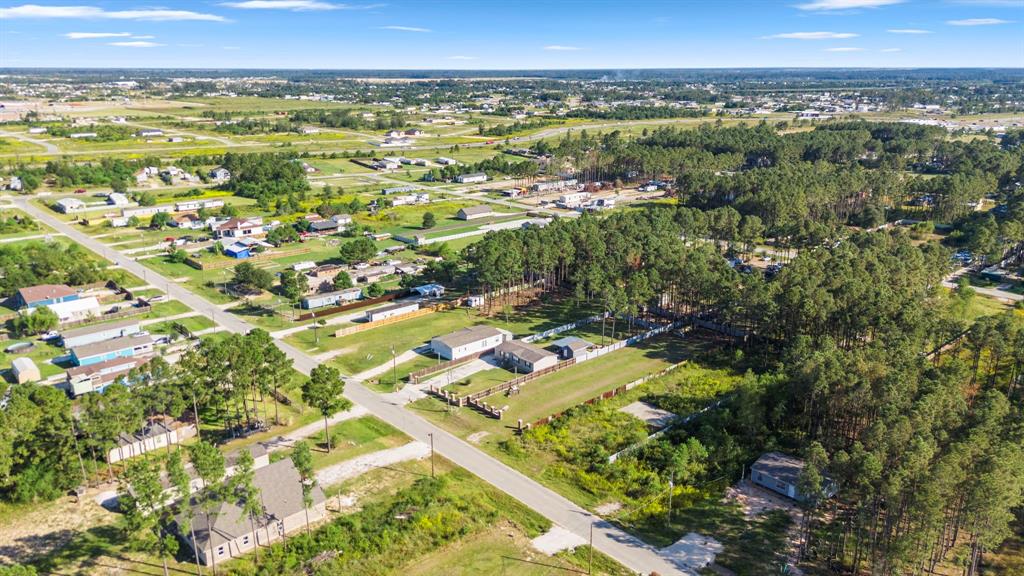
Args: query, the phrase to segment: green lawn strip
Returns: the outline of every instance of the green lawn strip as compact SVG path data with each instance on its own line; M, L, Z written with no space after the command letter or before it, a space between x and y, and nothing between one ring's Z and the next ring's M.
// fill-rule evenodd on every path
M493 368L481 371L464 378L454 381L449 385L444 386L444 389L451 391L461 396L463 396L484 390L491 387L513 379L517 376L514 372L501 368ZM442 371L440 375L445 374Z
M146 326L146 330L151 332L169 334L174 333L178 333L175 325L183 326L187 330L193 333L215 327L216 325L212 320L204 316L198 315L174 320L166 321Z
M312 452L315 469L320 469L370 453L403 445L411 441L408 436L386 423L372 416L365 416L337 423L330 428L331 451L327 452L322 429L308 439L314 449ZM282 459L290 455L291 450L274 453L273 460Z
M26 338L6 340L0 343L0 370L7 371L15 359L21 357L26 357L32 360L39 369L42 377L46 378L63 372L64 368L50 362L55 358L63 356L67 353L63 348L37 339ZM26 353L18 354L4 352L13 344L29 342L34 344L33 348Z
M513 396L487 399L490 404L510 406L506 417L513 421L522 418L525 424L576 405L614 388L663 369L685 358L685 354L677 348L672 337L664 337L642 342L634 346L630 346L524 384L519 394Z
M437 363L437 359L426 355L417 355L417 357L409 362L400 363L394 366L393 370L389 370L377 377L364 381L364 385L375 391L384 393L395 391L397 381L397 387L401 387L407 379L410 373L428 367Z

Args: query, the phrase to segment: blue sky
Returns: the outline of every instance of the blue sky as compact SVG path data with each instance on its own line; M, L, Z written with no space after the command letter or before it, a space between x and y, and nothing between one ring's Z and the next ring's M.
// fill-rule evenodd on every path
M165 0L88 0L15 2L0 0L0 67L144 67L498 69L775 67L1024 67L1024 0L744 0L698 1L469 0L453 1L217 0L195 1Z

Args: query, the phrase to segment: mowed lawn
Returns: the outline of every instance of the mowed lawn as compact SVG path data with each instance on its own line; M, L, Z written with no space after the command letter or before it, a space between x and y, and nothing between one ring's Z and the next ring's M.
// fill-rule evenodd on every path
M499 407L509 406L502 420L488 417L469 407L451 409L437 399L429 398L414 402L411 407L462 438L480 432L488 432L490 442L511 433L520 418L527 424L580 404L603 393L684 360L688 355L687 349L675 338L662 336L635 346L629 346L593 360L573 366L524 384L519 394L513 396L495 395L483 400L489 404Z

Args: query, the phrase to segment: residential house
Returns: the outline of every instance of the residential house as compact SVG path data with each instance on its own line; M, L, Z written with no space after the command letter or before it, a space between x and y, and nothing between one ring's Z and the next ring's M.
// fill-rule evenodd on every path
M591 198L591 193L584 191L562 194L556 203L556 206L566 209L573 209L582 206Z
M209 172L209 177L215 181L222 182L230 179L231 175L230 171L223 167L215 168Z
M76 300L80 297L79 293L74 289L68 286L61 284L43 284L19 289L14 297L15 308L30 308L69 301Z
M456 218L467 221L479 218L488 217L494 215L494 210L488 205L481 204L479 205L462 208L456 213Z
M380 280L395 273L395 267L390 265L383 265L379 266L373 266L359 271L356 280L359 283L372 283Z
M312 269L307 274L308 293L313 293L325 291L333 291L335 277L346 272L343 266L335 264L325 264Z
M84 366L122 357L133 357L148 354L153 351L154 341L149 335L139 336L135 335L79 346L71 349L71 359L75 366Z
M223 200L195 200L176 202L173 209L177 212L194 211L201 209L210 209L223 207L225 203Z
M265 235L265 229L261 218L242 218L234 217L219 225L213 230L215 238L231 238L235 239L247 237L255 237Z
M411 136L415 137L423 135L423 131L419 129L413 128L410 129L408 129L403 133L407 136Z
M324 220L317 220L310 223L309 233L317 235L325 235L332 234L345 229L352 221L351 215L344 215L336 215Z
M101 314L99 301L94 297L87 297L74 300L51 304L45 306L55 313L60 323L64 323L84 320L96 317Z
M538 193L545 193L564 190L570 188L576 188L579 182L575 179L568 179L564 180L549 182L542 182L536 183L531 186L531 191Z
M261 504L264 513L255 519L255 531L248 515L231 498L219 503L213 513L209 514L198 504L192 503L190 527L193 531L179 531L180 538L197 556L203 564L210 565L214 559L221 562L230 558L244 555L258 545L266 545L304 527L308 516L309 522L316 522L325 516L325 496L318 484L311 488L312 505L307 508L304 504L301 477L291 460L285 458L254 470L253 483L260 495ZM180 522L187 518L189 513L182 513Z
M119 207L127 206L131 204L131 202L125 194L114 192L112 192L107 195L107 204Z
M140 218L152 216L158 213L170 213L174 212L174 205L156 205L154 206L142 206L122 209L122 216L129 218L133 216Z
M15 381L20 384L42 380L42 377L39 369L32 359L25 357L18 357L12 362L11 371Z
M419 310L419 302L402 302L365 311L365 320L368 322L376 322L410 313Z
M169 224L173 227L196 230L205 228L205 222L195 213L185 213L174 216Z
M463 174L456 177L456 182L463 184L478 183L487 181L488 177L486 173L480 172L475 173Z
M480 325L467 328L442 336L432 338L430 346L433 352L448 360L458 359L483 352L494 348L503 342L513 339L511 332L489 326Z
M399 194L409 192L413 192L417 190L417 186L408 185L404 186L400 186L381 189L381 194L386 195Z
M799 491L800 476L806 464L803 460L777 452L770 452L762 455L751 467L751 481L756 484L802 503L807 497ZM836 492L836 483L825 475L823 479L823 487L826 498L833 496Z
M64 198L57 201L54 205L55 209L63 213L68 214L83 210L86 208L86 204L82 201L76 198Z
M548 368L558 364L558 355L531 344L522 341L512 340L507 340L498 345L494 351L495 356L508 367L518 373L528 373Z
M107 456L108 462L112 464L122 460L178 444L196 435L196 424L178 421L168 417L159 417L145 424L142 430L134 434L120 433L117 438L117 446L110 449Z
M20 177L16 176L11 176L7 188L8 190L13 191L19 192L23 190L23 183Z
M165 133L159 129L143 129L137 132L137 136L142 138L162 136Z
M443 166L457 165L458 161L450 158L444 157L439 157L434 161Z
M356 301L361 297L362 289L357 287L342 290L305 296L301 301L302 308L307 309L315 309L330 306L337 306Z
M69 368L65 373L66 379L63 386L72 397L76 397L93 392L101 392L110 384L125 376L133 369L143 365L147 362L149 358L137 357L117 357L109 360L91 364Z
M65 331L61 334L61 342L64 347L69 349L94 343L135 334L141 331L141 326L139 320L130 319L115 322L83 327Z
M445 288L441 284L431 283L412 288L411 290L420 296L426 298L439 298L443 296L445 292Z

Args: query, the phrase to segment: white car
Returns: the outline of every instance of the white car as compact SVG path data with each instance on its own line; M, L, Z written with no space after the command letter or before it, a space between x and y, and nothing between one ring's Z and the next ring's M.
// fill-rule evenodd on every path
M44 333L40 336L41 340L46 341L52 340L60 337L59 332L52 330Z

